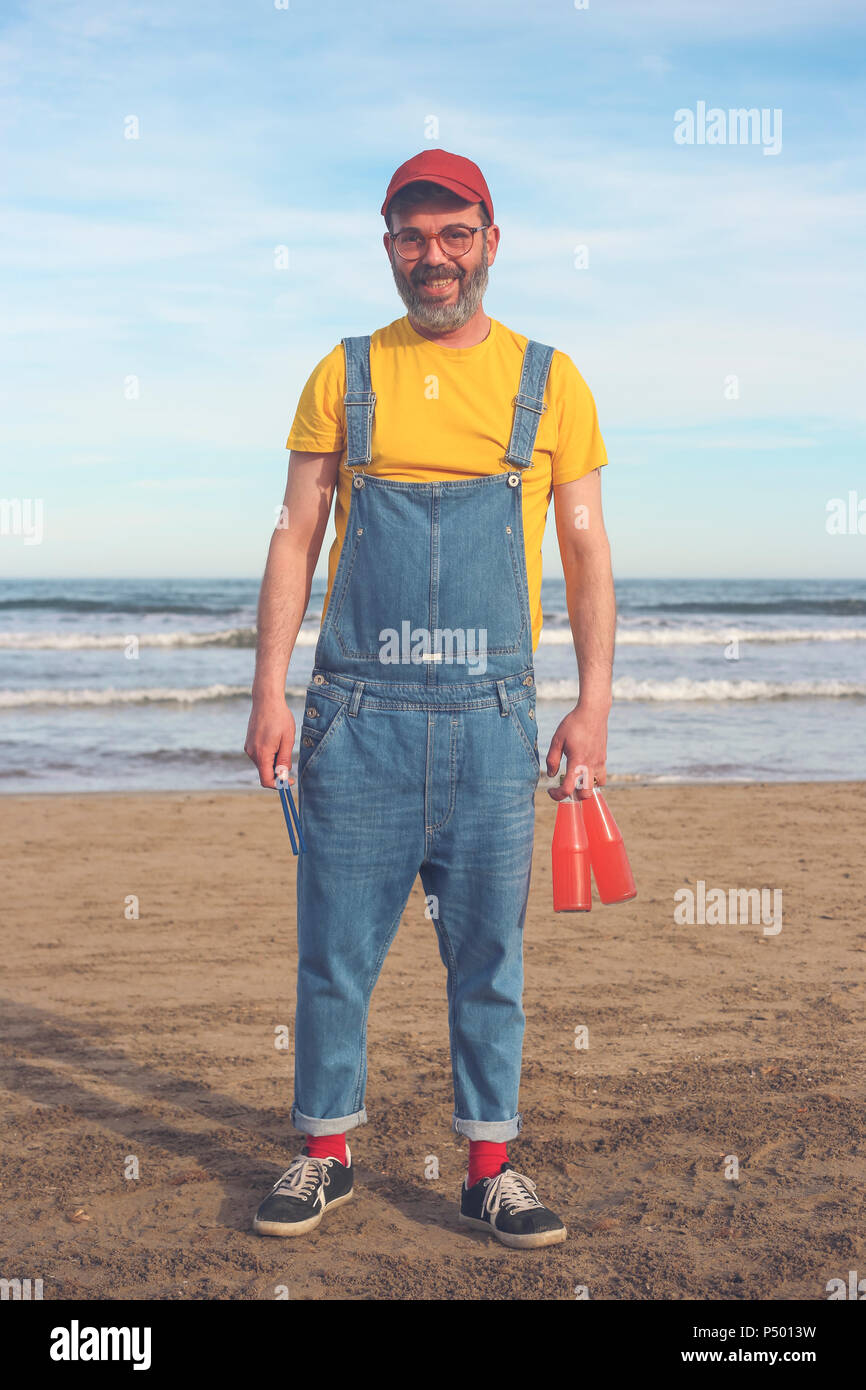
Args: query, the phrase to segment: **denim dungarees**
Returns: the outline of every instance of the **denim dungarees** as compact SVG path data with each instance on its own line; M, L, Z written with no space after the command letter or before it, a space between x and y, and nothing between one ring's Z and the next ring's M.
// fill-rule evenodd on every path
M425 915L407 925L408 931L436 930L447 979L454 1108L452 1128L470 1138L504 1142L521 1131L518 1096L523 1038L523 932L533 851L534 797L540 773L535 717L535 682L522 515L522 471L530 466L553 348L530 341L526 347L502 473L452 481L405 483L369 474L375 396L370 379L369 337L343 339L346 361L346 458L353 484L345 535L307 689L296 774L299 812L308 851L297 859L298 984L295 1023L295 1092L291 1115L293 1127L312 1136L339 1133L366 1122L366 1033L370 997L418 873L426 896Z

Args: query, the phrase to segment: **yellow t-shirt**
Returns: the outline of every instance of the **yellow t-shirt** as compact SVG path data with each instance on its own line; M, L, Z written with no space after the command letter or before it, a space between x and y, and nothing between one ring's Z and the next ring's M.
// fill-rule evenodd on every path
M528 340L493 318L487 339L469 348L449 348L426 340L404 316L371 334L370 366L372 387L376 395L369 474L406 482L444 481L509 471L503 460L510 439L524 350ZM544 399L549 408L540 418L531 468L522 470L523 525L534 652L541 633L542 540L553 486L575 480L608 462L592 394L569 356L558 350L553 355ZM340 343L315 368L302 392L286 447L304 452L343 452L339 467L335 511L336 538L330 550L325 610L331 593L346 528L352 489L351 471L345 467L345 356Z

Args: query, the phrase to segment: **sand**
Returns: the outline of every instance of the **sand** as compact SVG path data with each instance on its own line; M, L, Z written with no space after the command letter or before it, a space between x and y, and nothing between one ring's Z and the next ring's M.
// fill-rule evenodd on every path
M452 1132L444 972L417 882L372 1002L367 1125L349 1135L356 1164L356 1196L303 1241L259 1238L248 1229L252 1212L302 1142L288 1124L293 1054L275 1047L276 1029L291 1025L294 993L294 862L275 793L0 797L4 874L4 1112L0 1264L5 1277L42 1278L45 1299L273 1299L284 1289L291 1299L573 1299L579 1285L595 1300L826 1299L827 1281L865 1273L862 1032L866 930L862 908L863 785L617 787L608 796L626 838L639 890L636 901L578 916L552 913L549 850L556 807L540 787L533 884L526 926L527 1023L521 1103L525 1129L509 1152L569 1226L568 1242L548 1250L516 1253L456 1223L467 1142ZM675 924L674 893L699 881L711 886L782 889L783 930L771 936L758 925ZM139 919L124 916L129 895L139 898ZM589 1048L574 1047L579 1026L589 1029ZM725 1176L730 1154L739 1162L739 1180Z

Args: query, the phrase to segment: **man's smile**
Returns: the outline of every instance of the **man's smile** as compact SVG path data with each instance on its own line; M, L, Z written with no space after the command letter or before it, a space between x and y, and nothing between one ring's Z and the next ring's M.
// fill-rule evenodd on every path
M443 297L449 292L452 285L460 280L458 275L444 273L437 275L432 275L425 279L421 279L418 283L421 289L433 297Z

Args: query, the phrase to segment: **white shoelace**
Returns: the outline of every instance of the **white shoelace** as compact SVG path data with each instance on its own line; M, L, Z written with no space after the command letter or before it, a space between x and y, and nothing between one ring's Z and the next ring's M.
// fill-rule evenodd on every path
M526 1177L512 1170L506 1170L492 1179L488 1185L482 1210L489 1213L492 1223L501 1207L509 1211L523 1211L543 1206L535 1195L536 1184Z
M280 1195L305 1199L309 1197L318 1185L324 1184L327 1171L325 1160L313 1157L299 1156L293 1162L274 1187L271 1195Z

